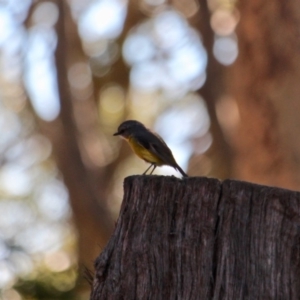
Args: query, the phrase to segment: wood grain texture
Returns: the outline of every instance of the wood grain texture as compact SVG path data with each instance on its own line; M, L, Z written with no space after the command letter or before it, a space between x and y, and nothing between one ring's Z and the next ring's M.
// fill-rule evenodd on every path
M154 176L132 176L125 179L124 188L124 198L115 231L107 246L97 259L95 265L96 270L90 300L109 299L275 299L300 299L300 232L299 228L300 204L300 193L276 188L229 180L222 182L215 179L195 177L182 180L174 177Z

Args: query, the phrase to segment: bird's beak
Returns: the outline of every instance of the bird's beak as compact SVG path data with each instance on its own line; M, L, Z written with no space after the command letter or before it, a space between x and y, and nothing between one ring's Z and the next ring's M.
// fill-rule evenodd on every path
M122 134L118 132L117 132L112 135L115 136Z

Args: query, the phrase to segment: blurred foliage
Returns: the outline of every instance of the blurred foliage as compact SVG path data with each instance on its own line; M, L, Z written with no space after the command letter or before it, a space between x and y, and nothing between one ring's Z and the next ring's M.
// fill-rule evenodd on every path
M60 300L67 299L76 299L75 295L76 295L75 291L73 290L76 277L76 270L69 270L64 272L56 273L43 273L35 280L21 280L14 286L15 290L19 292L25 299L30 299L49 300L56 299Z

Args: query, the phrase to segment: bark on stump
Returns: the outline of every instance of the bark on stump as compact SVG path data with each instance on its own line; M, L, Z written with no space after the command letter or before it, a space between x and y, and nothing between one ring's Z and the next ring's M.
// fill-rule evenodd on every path
M300 299L300 193L283 189L230 180L222 182L215 179L196 177L181 180L175 177L155 176L132 176L125 179L124 188L124 198L115 231L104 251L98 257L95 264L95 273L90 300L109 299L151 299L155 300L176 299L226 299L230 300L243 299Z

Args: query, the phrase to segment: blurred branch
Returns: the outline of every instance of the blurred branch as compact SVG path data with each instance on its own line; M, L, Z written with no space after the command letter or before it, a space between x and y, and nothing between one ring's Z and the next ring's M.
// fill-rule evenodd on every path
M95 90L98 93L102 87L108 83L113 82L117 83L121 86L126 90L128 89L129 85L129 67L125 63L121 55L123 43L129 31L140 21L145 17L139 9L138 2L137 0L128 1L127 13L123 29L121 34L116 41L118 48L119 55L117 61L113 65L111 69L108 74L102 77L94 77Z

